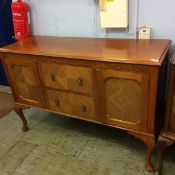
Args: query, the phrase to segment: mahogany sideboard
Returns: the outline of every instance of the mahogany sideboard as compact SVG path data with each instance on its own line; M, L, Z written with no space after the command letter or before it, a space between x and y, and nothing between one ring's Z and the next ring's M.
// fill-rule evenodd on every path
M157 147L158 151L158 159L159 165L158 169L157 174L161 175L162 174L163 160L163 154L166 147L175 143L175 52L170 63L170 68L168 86L168 99L167 101L165 115L162 130L160 135L158 139Z
M23 131L27 131L28 127L27 122L21 110L31 107L38 108L72 117L126 130L131 134L143 141L147 145L146 171L153 171L153 167L151 159L152 153L155 146L157 118L156 112L157 100L163 98L157 98L158 90L162 88L159 85L160 75L163 75L167 55L171 42L168 40L155 40L109 39L53 37L33 36L20 41L16 43L0 49L2 60L12 91L15 103L14 109L23 121Z

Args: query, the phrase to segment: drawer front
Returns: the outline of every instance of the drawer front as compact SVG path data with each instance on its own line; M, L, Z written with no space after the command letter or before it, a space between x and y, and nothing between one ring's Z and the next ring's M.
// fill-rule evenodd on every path
M78 116L84 118L95 119L95 109L94 102L92 97L88 97L80 95L70 94L72 93L61 92L53 90L47 90L47 94L49 107L51 110L57 111L61 113L69 115Z
M60 65L48 63L42 63L41 65L45 86L48 87L54 88L59 90L60 89L73 91L83 93L91 94L92 92L92 73L90 68L79 67Z

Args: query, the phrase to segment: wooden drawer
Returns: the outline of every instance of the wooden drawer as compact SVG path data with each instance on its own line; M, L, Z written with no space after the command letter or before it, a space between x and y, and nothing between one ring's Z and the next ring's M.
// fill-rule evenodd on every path
M90 68L79 67L62 65L55 64L49 63L42 63L41 66L44 82L46 87L51 87L51 88L67 90L77 92L83 93L92 94L92 73Z
M48 99L49 107L51 110L57 111L61 113L69 115L78 116L84 118L95 119L95 109L94 102L92 97L88 97L80 95L70 94L72 93L61 92L53 90L47 90L47 95Z

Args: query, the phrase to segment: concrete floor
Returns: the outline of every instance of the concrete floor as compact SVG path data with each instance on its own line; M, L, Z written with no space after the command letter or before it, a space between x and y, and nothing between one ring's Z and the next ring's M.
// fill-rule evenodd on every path
M21 121L13 110L4 117L0 119L0 175L146 175L150 174L145 171L144 168L146 149L145 145L140 141L129 135L125 132L117 129L96 125L91 123L65 117L33 109L25 110L25 114L29 122L30 130L25 133L21 132ZM175 148L174 146L169 149L165 162L164 175L175 175Z

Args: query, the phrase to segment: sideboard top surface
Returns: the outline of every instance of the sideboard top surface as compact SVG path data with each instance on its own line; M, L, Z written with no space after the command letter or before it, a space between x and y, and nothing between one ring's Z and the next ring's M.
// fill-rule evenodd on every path
M89 38L84 38L62 37L38 36L33 36L22 40L15 43L7 46L0 49L0 52L11 53L23 54L36 55L56 57L72 58L77 59L99 61L115 62L126 63L138 64L153 65L161 65L162 60L170 45L172 41L168 40L155 39L149 40L123 39L111 39Z

